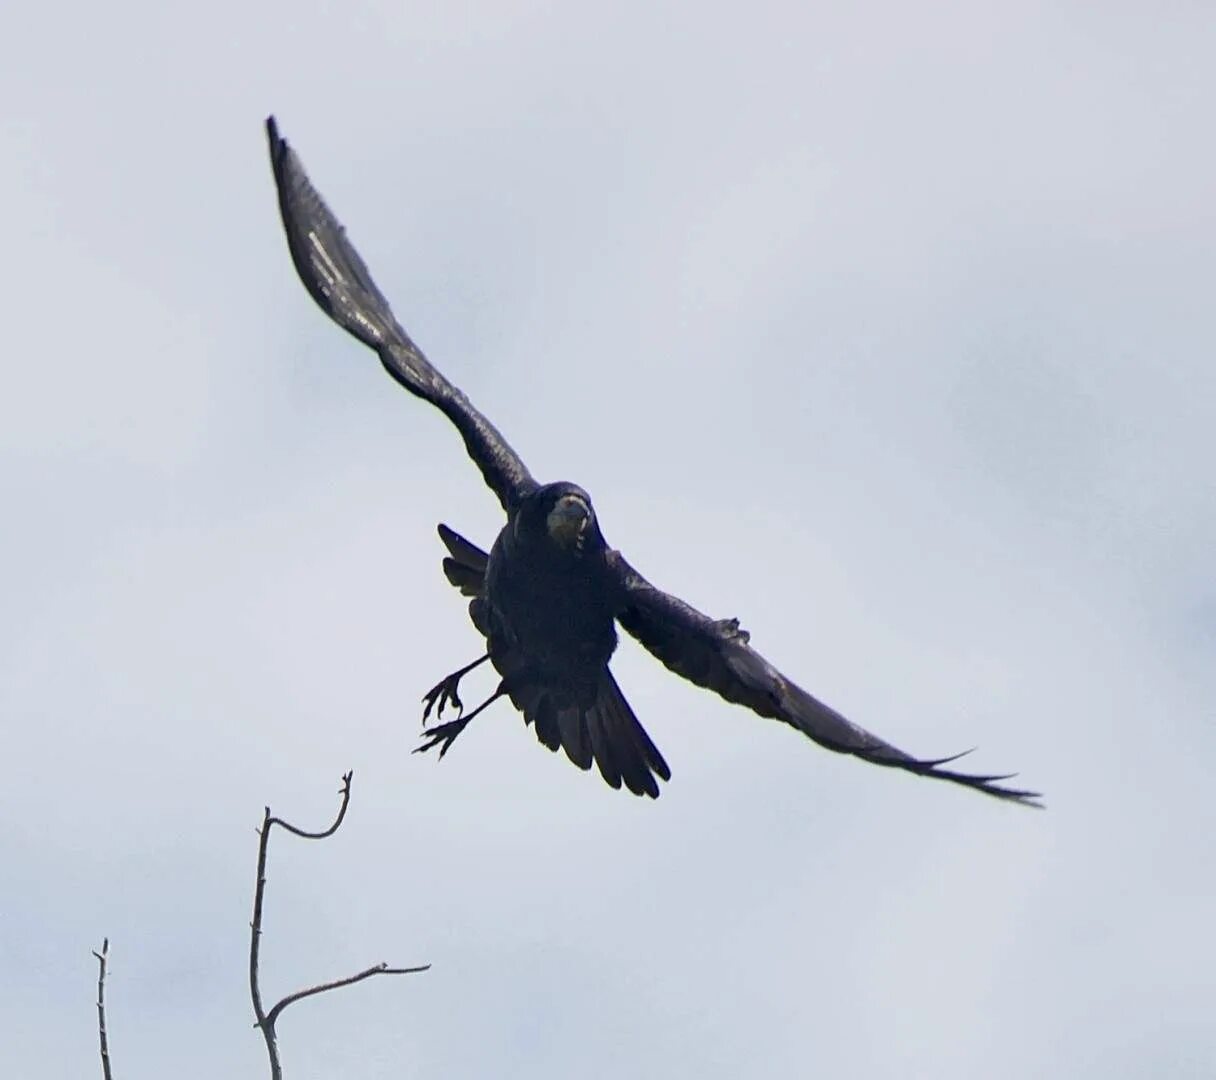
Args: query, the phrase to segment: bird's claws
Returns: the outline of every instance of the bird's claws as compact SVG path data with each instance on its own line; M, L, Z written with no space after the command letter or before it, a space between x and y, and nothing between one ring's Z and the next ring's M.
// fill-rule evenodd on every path
M449 675L424 695L423 700L425 704L422 719L424 726L434 709L437 717L442 717L445 709L448 705L454 706L459 716L463 711L463 704L458 693L458 687L460 679L459 675Z
M469 722L465 717L424 729L423 736L428 740L413 750L413 754L427 751L439 745L439 759L443 758L451 744Z

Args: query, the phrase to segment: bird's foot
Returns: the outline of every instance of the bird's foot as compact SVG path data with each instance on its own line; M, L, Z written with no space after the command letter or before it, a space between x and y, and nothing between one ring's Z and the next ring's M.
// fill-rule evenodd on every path
M463 713L463 704L458 693L458 687L463 676L488 660L490 655L486 654L469 664L450 674L423 696L425 705L422 720L424 726L432 711L437 708L436 717L442 717L445 708L449 705L453 706L459 715Z
M442 717L445 709L450 705L456 709L458 716L463 710L463 704L458 693L458 687L463 672L450 674L424 695L423 700L425 704L422 719L424 725L434 709L437 717Z
M468 724L472 717L463 717L452 721L424 729L423 734L427 741L415 749L413 753L425 752L439 745L439 759L443 757L452 743Z

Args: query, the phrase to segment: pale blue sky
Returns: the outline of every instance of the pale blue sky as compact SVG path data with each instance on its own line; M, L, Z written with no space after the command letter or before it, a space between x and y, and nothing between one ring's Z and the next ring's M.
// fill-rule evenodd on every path
M112 937L111 1038L121 1076L264 1076L243 979L255 836L262 805L305 823L328 820L342 771L357 771L348 826L323 847L277 838L271 854L265 981L269 995L385 960L434 963L432 973L295 1006L280 1027L290 1077L452 1077L1207 1077L1216 1069L1213 798L1216 699L1215 460L1216 12L1199 4L735 5L207 5L118 4L8 7L0 17L0 185L7 212L0 473L7 523L0 535L0 711L8 769L0 789L0 1008L4 1075L68 1080L96 1072L92 947ZM648 577L717 617L739 615L759 649L809 689L911 752L936 755L978 744L976 768L1018 769L1051 807L1040 815L838 757L677 680L628 641L613 670L675 773L657 804L625 797L546 752L506 706L479 719L442 763L414 756L422 691L477 653L478 638L439 568L438 520L488 546L500 514L447 422L391 383L372 356L325 321L294 278L278 223L260 122L273 110L420 346L509 436L539 478L579 481L593 493L605 533Z

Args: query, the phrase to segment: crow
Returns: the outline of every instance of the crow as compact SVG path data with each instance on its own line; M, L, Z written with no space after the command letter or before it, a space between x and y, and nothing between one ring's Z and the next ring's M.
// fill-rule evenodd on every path
M610 787L658 798L658 779L671 779L667 763L638 720L610 672L609 661L617 645L617 623L676 674L762 716L785 722L825 748L873 763L959 784L1005 800L1034 805L1039 793L1003 786L1013 775L972 775L945 767L962 755L927 760L915 758L857 725L795 684L755 651L737 619L713 619L651 584L605 541L589 493L571 482L540 484L496 428L426 358L397 321L362 260L270 116L266 122L272 168L290 255L305 287L328 317L377 353L388 374L411 393L440 409L454 425L508 519L487 553L443 524L438 533L448 553L442 564L447 579L469 599L470 619L486 641L486 654L443 679L424 696L423 724L436 712L416 752L438 747L440 759L473 718L501 697L507 697L549 750L563 749L571 761L585 771L594 763ZM501 677L491 697L466 714L457 689L463 676L488 659ZM449 705L457 718L438 723Z

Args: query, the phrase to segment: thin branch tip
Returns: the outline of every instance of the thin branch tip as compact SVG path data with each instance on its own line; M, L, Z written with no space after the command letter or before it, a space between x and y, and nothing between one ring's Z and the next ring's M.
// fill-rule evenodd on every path
M98 962L97 1002L99 1047L103 1070L103 1080L112 1080L112 1075L108 1041L105 1002L105 985L107 973L108 937L103 939L102 952L92 951Z
M352 976L309 987L286 996L276 1003L266 1016L265 1024L272 1030L277 1019L288 1006L306 998L349 986L380 974L407 974L426 970L431 965L410 969L393 969L383 962L366 969Z

